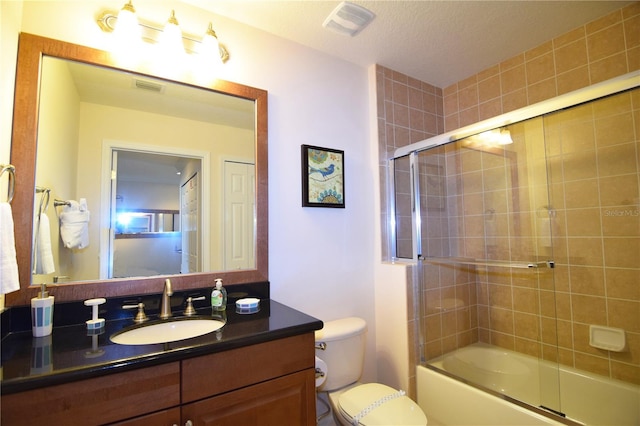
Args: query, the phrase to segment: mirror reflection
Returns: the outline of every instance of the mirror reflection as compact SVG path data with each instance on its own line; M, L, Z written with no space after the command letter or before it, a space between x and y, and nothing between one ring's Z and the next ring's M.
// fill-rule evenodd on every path
M49 189L46 196L67 204L41 203L41 194L36 192L34 204L34 251L32 261L32 283L79 281L186 273L251 269L256 267L255 254L255 106L254 101L120 71L47 56L43 58L40 87L35 183L37 187ZM89 244L68 248L61 237L66 212L72 217L82 214L86 220L82 225ZM49 262L54 265L50 268L35 268Z

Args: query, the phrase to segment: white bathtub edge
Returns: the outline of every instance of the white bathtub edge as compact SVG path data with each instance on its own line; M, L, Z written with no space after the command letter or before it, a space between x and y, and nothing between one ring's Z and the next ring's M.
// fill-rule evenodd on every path
M418 404L426 414L430 426L467 425L510 426L515 424L524 426L553 425L561 425L563 424L546 417L472 387L422 366L418 366L416 371L417 377L417 394ZM465 402L461 402L461 395L465 395Z

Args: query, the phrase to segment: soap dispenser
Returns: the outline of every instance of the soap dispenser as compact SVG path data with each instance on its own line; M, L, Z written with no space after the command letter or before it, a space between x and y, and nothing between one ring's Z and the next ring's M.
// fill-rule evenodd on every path
M41 337L50 335L52 333L54 296L49 296L49 294L46 290L46 284L43 283L37 297L31 299L32 327L32 332L34 337Z
M227 294L226 290L222 285L222 279L215 279L216 284L214 289L211 294L211 305L214 311L222 311L226 310L227 298Z

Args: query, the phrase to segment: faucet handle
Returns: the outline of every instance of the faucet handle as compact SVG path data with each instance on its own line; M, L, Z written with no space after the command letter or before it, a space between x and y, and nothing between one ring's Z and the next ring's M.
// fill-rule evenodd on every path
M183 313L185 314L183 315L189 316L193 315L197 312L196 311L193 306L192 301L197 301L206 299L205 298L205 296L201 296L196 298L190 297L187 298L187 304L186 308Z
M144 303L141 302L135 305L123 305L122 308L125 309L138 309L138 311L134 319L134 322L139 323L140 323L144 322L148 320L148 318L144 311Z

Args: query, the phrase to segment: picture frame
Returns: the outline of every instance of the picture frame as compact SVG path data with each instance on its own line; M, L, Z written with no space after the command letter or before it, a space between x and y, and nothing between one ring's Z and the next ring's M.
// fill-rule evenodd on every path
M302 207L309 207L345 208L344 163L344 151L339 150L308 145L301 145L301 149L302 193Z

